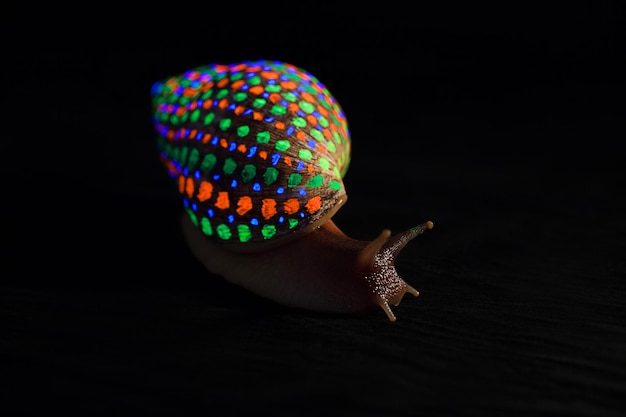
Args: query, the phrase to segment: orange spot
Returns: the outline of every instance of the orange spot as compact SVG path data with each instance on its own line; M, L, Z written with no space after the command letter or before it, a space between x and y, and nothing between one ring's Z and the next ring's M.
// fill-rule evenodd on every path
M188 79L190 80L194 80L198 78L200 74L199 73L198 71L193 71L188 75Z
M186 192L189 197L191 198L194 192L194 183L192 178L190 177L188 177L186 182L185 189Z
M173 139L175 134L173 130L168 130L167 134L167 138L171 140L172 139Z
M297 139L301 140L302 141L306 141L306 137L304 132L302 131L298 131L298 133L296 135Z
M253 94L258 95L263 93L264 91L264 87L260 85L258 85L253 87L252 87L248 90Z
M186 97L190 98L194 97L197 93L197 90L190 87L188 87L183 91L183 95Z
M204 181L203 180L200 184L198 193L197 197L200 202L203 202L211 198L213 190L213 186L210 182Z
M214 82L212 81L209 82L201 87L201 91L204 92L210 89L214 86Z
M206 133L203 137L202 139L202 143L204 144L208 143L211 138L211 134L210 133Z
M246 68L247 66L247 64L243 63L240 64L232 68L231 71L238 72L236 71L240 71Z
M197 134L197 131L198 130L194 129L190 131L189 138L191 139L195 139L195 138Z
M228 66L226 65L215 65L214 68L216 72L224 72L228 70Z
M218 105L219 108L224 109L227 107L228 107L228 102L225 98L221 100Z
M259 112L253 112L253 119L258 121L262 121L263 119L263 114Z
M299 208L300 208L298 200L296 198L292 198L287 200L284 202L284 210L286 214L290 215L295 213L298 212Z
M308 172L311 173L314 171L314 168L312 164L308 164L307 169Z
M228 143L226 139L222 138L220 141L220 146L222 146L224 148L228 148Z
M318 143L316 147L316 150L321 153L326 153L327 150L325 146L324 146L320 143Z
M275 199L267 198L262 200L262 205L261 212L263 216L266 220L269 219L277 213L276 207L276 203Z
M205 100L202 106L205 110L206 109L210 108L212 104L212 100Z
M191 103L189 107L190 110L192 110L196 109L197 105L197 102L195 101Z
M230 207L230 203L228 193L229 192L221 191L218 194L217 200L215 203L215 207L219 208L220 209L226 209Z
M269 100L273 103L275 103L281 100L281 96L277 93L272 93L271 95L270 93Z
M242 153L245 153L247 149L248 148L244 145L246 144L240 144L239 146L238 144L237 150Z
M276 121L275 127L280 130L284 130L285 128L285 124L283 122L279 121L277 123Z
M291 167L292 166L292 162L290 157L286 156L285 158L284 156L284 163L287 165Z
M294 113L298 111L299 110L299 106L295 103L289 103L288 107L290 111L294 112Z
M312 103L315 102L315 98L310 94L307 92L302 92L301 94L302 98L308 102Z
M314 126L317 124L317 120L315 116L311 115L307 115L307 117L306 118L309 123Z
M226 86L229 81L229 78L227 77L222 79L217 83L217 86L220 88L224 88L222 87Z
M267 79L276 79L278 78L278 74L274 72L268 71L262 71L261 74L261 76Z
M309 200L305 206L307 210L309 213L313 213L320 209L321 207L321 197L319 196L315 196Z
M179 191L182 194L184 192L185 186L185 177L182 175L180 175L178 179Z
M248 72L257 72L261 70L261 67L259 66L253 66L255 67L250 67L248 68Z
M184 107L179 107L175 114L178 116L182 116L182 114L184 114L186 110Z
M320 113L325 117L328 117L329 115L329 114L328 110L323 107L324 106L318 105L317 108Z
M260 151L259 153L259 157L260 157L265 160L266 158L267 160L267 152L265 151Z
M247 196L243 196L241 197L240 197L237 203L238 208L237 208L236 212L241 216L242 216L250 210L252 209L252 201L251 197Z
M280 83L281 87L287 89L295 89L297 86L295 82L291 81L284 81Z
M322 132L325 138L329 140L332 138L332 135L329 129L326 128L322 130Z
M238 115L242 114L245 109L243 106L237 106L234 111L235 114Z
M244 80L239 80L232 83L231 88L233 90L239 89L245 82Z

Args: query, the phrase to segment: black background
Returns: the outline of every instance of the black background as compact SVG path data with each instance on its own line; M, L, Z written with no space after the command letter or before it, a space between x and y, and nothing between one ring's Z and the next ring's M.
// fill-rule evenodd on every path
M125 10L59 11L37 24L28 10L10 13L6 30L3 155L5 174L4 271L0 290L3 397L0 406L22 416L55 411L85 415L143 414L150 415L331 415L622 416L626 411L626 250L623 155L624 45L618 37L621 10L612 4L556 7L426 7L340 11L322 5L225 7L191 3L176 5L148 14ZM186 249L177 223L181 205L157 157L151 121L149 89L153 82L199 65L235 62L246 59L283 59L312 72L334 94L347 115L353 142L352 162L345 181L350 199L334 220L351 237L371 240L385 226L396 232L430 219L436 227L407 245L396 265L401 276L422 293L418 300L407 297L395 311L399 321L390 324L382 311L363 317L326 315L284 308L258 298L204 271Z

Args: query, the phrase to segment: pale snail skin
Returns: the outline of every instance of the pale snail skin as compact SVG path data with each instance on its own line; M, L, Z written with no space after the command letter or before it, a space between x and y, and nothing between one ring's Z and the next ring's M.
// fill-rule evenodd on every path
M398 254L411 239L433 227L431 220L393 236L386 228L371 242L352 239L342 232L332 220L333 215L348 201L342 179L350 159L350 140L344 113L325 87L310 74L292 65L273 61L246 61L228 66L212 64L157 83L153 86L154 120L159 137L161 158L171 177L177 181L185 207L181 222L185 240L194 256L211 272L258 295L287 306L328 313L362 314L382 308L390 321L397 321L390 306L397 306L406 292L418 297L419 292L399 277L394 266Z

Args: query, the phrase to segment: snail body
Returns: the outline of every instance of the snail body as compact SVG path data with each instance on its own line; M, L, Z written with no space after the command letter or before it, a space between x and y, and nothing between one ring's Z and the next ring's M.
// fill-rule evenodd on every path
M406 291L416 296L418 292L399 277L394 266L395 258L407 242L433 225L430 221L394 236L386 229L372 242L356 240L344 235L331 218L347 200L343 179L350 161L351 141L345 116L339 104L325 87L311 74L291 64L273 61L246 61L229 65L215 64L199 67L156 83L152 87L153 119L157 134L160 158L183 198L182 228L192 254L210 271L259 295L285 305L326 312L363 313L382 307L390 321L396 321L389 305L398 305Z

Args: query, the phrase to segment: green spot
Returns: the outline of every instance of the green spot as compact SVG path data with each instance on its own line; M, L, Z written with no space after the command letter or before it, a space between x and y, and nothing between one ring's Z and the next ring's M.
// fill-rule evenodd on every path
M320 158L318 162L320 166L323 170L325 170L329 169L330 164L328 160L327 159L322 157L323 158Z
M334 167L333 169L333 173L338 177L342 177L342 176L337 167Z
M276 181L278 177L279 173L279 172L276 168L272 167L268 167L265 172L264 175L264 181L266 185L270 185Z
M334 143L332 141L328 141L327 143L327 147L329 151L334 153L336 151L336 147Z
M255 177L256 173L256 169L255 165L251 164L246 164L243 168L241 175L243 181L246 182L250 181L251 179Z
M290 92L288 92L283 94L283 97L290 102L294 102L297 100L297 96Z
M187 157L188 157L189 149L188 147L183 147L181 150L180 157L179 161L181 165L186 165Z
M278 140L275 145L276 150L281 151L285 151L290 148L290 144L288 140Z
M196 215L191 209L187 208L186 211L191 221L194 225L194 226L198 226L198 220Z
M263 132L258 132L256 136L257 142L260 143L264 144L269 142L270 138L270 133L267 131L261 131Z
M312 154L310 150L306 149L301 149L299 152L299 158L303 160L307 160L307 161L312 159Z
M224 118L220 120L219 125L220 129L223 131L227 130L231 125L232 124L232 120L229 118Z
M233 100L236 102L240 102L246 99L247 95L245 92L239 92L235 94L234 93Z
M225 224L221 224L217 226L216 231L218 235L221 239L226 240L230 239L232 235L232 233L229 227Z
M208 90L202 94L201 98L202 100L206 100L210 98L214 90L210 89Z
M329 122L328 121L324 116L317 117L318 121L322 127L327 128L329 126Z
M189 98L185 96L182 96L179 101L179 104L183 106L187 105L189 101Z
M190 170L194 170L197 163L198 163L199 159L199 153L198 149L194 148L193 148L190 153L188 161L187 166Z
M269 224L265 224L262 229L261 232L263 236L265 239L269 239L273 237L276 233L276 227L273 225Z
M200 223L201 229L204 234L208 236L212 236L213 232L211 224L209 219L204 217L203 216Z
M237 135L240 137L244 137L248 135L250 131L250 127L246 125L242 125L237 128Z
M339 191L341 188L341 187L340 183L336 180L333 180L329 182L328 187L335 190Z
M282 115L286 114L287 110L286 107L279 105L274 105L270 110L271 113L277 115Z
M215 114L211 112L204 117L204 122L203 120L204 125L208 125L212 123L215 118Z
M288 220L289 224L289 228L292 229L296 226L298 225L298 220L296 219L291 218Z
M221 89L216 96L217 99L221 99L228 95L229 91L228 89Z
M275 93L280 91L281 89L282 88L278 85L277 84L273 85L267 85L265 88L266 91L270 93Z
M170 120L171 124L176 125L180 124L179 123L179 118L176 114L172 114L170 117Z
M311 103L308 102L304 100L303 100L299 102L299 106L301 110L308 114L310 114L314 112L315 110L315 106Z
M261 98L256 98L253 103L253 106L258 108L263 107L266 103L267 102L265 99Z
M249 226L244 224L241 224L237 225L237 230L240 242L245 242L249 241L252 237L252 235Z
M212 170L215 165L217 160L215 155L209 153L209 154L205 155L201 164L200 169L204 172L206 173Z
M167 113L163 112L161 113L160 113L159 117L162 123L163 122L167 122L169 115Z
M310 132L309 132L312 137L319 141L323 141L325 139L323 135L319 130L315 129L311 129Z
M242 78L243 78L244 74L243 72L235 72L237 73L232 73L230 77L231 81L236 81Z
M302 179L302 175L301 175L297 173L293 173L289 176L288 183L288 187L293 188L299 185Z
M321 175L316 175L308 180L305 186L307 188L315 188L321 186L325 178Z
M306 127L307 123L305 119L301 117L296 117L292 119L292 124L297 127L302 128Z
M229 175L233 173L237 167L237 163L231 158L230 157L225 160L223 168L223 172L227 175Z
M257 85L261 83L261 78L257 76L251 78L246 82L250 85Z
M189 117L189 113L185 112L181 117L181 122L184 123L186 122Z
M341 141L339 134L335 131L333 131L332 134L333 138L338 145L339 143L340 145Z
M191 113L190 120L193 124L194 123L198 121L200 114L200 109L196 109Z

